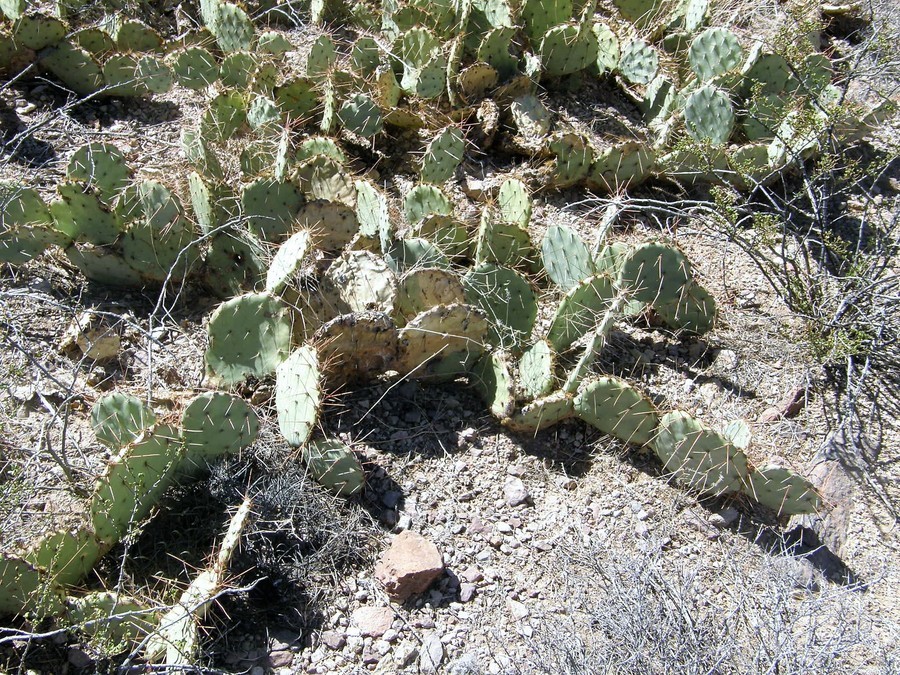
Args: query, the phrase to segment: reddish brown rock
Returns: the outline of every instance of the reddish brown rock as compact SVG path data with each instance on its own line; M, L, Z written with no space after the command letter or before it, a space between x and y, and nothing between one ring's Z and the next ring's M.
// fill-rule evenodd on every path
M435 580L443 574L444 567L441 555L435 545L417 533L407 530L396 536L390 547L382 556L375 568L375 577L383 584L388 595L397 602L402 602L413 595L423 592Z
M388 607L377 607L363 606L354 611L351 618L352 623L359 628L361 635L369 637L381 637L391 626L394 616L393 611Z

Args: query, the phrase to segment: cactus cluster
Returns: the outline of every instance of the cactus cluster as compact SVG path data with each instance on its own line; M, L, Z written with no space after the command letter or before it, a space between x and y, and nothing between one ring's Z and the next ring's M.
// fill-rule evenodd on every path
M13 73L34 62L79 95L154 96L177 86L207 93L207 107L180 140L192 172L184 184L137 178L121 149L99 142L75 150L53 200L24 185L0 184L0 261L21 265L55 244L91 281L140 288L188 278L201 284L224 300L209 318L206 365L217 386L274 377L278 426L287 443L299 449L312 476L340 496L360 492L366 475L351 446L319 434L324 397L349 383L388 376L442 381L465 378L481 393L492 414L511 430L530 433L574 417L628 443L650 448L674 480L703 495L743 494L783 514L815 512L822 502L807 480L780 466L753 467L741 446L681 411L663 412L630 383L593 370L596 359L615 323L645 312L682 334L701 335L715 327L716 302L697 280L687 257L670 242L656 241L630 246L605 241L606 226L588 243L573 228L555 224L535 241L531 190L583 187L602 193L628 189L655 175L691 181L759 181L818 149L815 129L800 124L838 96L827 57L811 51L798 64L748 44L724 27L709 27L707 0L670 3L657 0L614 0L617 16L603 16L594 2L479 0L457 3L391 2L378 9L312 2L311 23L350 15L361 30L346 50L322 32L302 51L278 30L258 31L243 7L223 0L199 0L203 30L170 41L136 19L118 15L98 26L34 11L12 0L0 4L0 72ZM120 393L98 400L91 418L97 436L116 453L98 483L82 527L50 534L24 555L0 557L0 611L50 613L79 607L64 595L133 524L147 516L170 484L253 442L259 422L246 402L230 394L208 391L185 406L179 427L159 422L146 403ZM588 76L608 79L638 103L647 125L629 141L573 127L541 98L538 87L570 86ZM521 165L468 219L447 186L477 147L511 154ZM382 185L368 160L373 158L415 181ZM287 67L283 54L297 50L302 68Z

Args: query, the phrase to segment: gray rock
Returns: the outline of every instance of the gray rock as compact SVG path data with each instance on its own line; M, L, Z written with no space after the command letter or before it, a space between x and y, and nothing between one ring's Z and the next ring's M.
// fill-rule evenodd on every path
M505 502L508 506L513 507L526 503L530 496L523 482L517 477L510 476L506 481L503 489Z
M419 666L420 672L432 674L438 672L438 669L444 657L444 648L439 636L434 633L430 633L423 641L419 658Z
M342 633L335 631L324 631L321 637L322 643L326 645L330 649L337 651L342 649L346 644L346 637Z

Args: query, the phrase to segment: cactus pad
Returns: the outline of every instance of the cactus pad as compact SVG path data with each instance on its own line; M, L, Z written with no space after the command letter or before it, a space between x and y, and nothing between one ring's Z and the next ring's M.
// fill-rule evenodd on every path
M153 426L156 421L155 414L148 405L136 397L119 392L113 392L102 397L93 406L91 412L91 424L98 440L111 449L118 450L137 439L146 430Z
M692 69L701 81L706 81L736 68L741 62L743 58L743 51L735 35L729 29L718 27L706 29L694 38L689 49L688 58Z
M283 436L290 445L297 447L301 446L308 441L316 425L322 400L321 375L317 353L313 347L305 345L294 351L277 369L275 398L279 427Z
M225 302L217 308L211 317L208 326L209 346L206 352L206 362L212 373L228 385L235 384L249 376L261 378L273 373L278 365L288 357L291 341L291 323L289 317L289 308L278 298L265 294L250 293Z
M618 67L619 71L626 80L633 84L648 84L656 76L659 66L659 59L658 52L651 46L641 40L634 40L625 45L620 56Z
M172 62L172 69L176 82L181 86L194 90L205 89L219 78L219 67L213 56L204 48L194 46L177 53Z
M692 277L692 271L688 259L677 248L657 243L646 243L634 248L622 262L617 283L620 289L630 294L635 299L648 304L664 304L676 301L681 298Z
M491 344L504 348L517 348L530 336L537 314L537 300L535 292L528 280L511 269L488 263L484 263L472 269L462 279L468 303L484 310L491 324L488 339Z
M40 571L24 560L0 553L0 615L34 615L38 617L59 614L63 611L64 594L61 588Z
M687 413L680 411L674 411L661 416L657 434L650 444L664 466L664 470L672 474L678 482L702 494L716 496L741 490L748 482L748 470L747 459L743 452L736 448L721 434L710 429Z
M314 479L320 484L339 496L350 496L361 491L365 482L365 473L361 465L350 447L336 439L315 439L303 446L302 455Z
M100 557L103 551L100 542L92 531L86 528L71 530L62 530L43 536L29 551L26 556L27 561L46 572L54 584L71 585L77 584L86 577Z
M684 107L685 127L691 137L698 141L707 141L715 146L724 145L730 137L734 128L735 118L733 107L727 94L712 85L706 85L695 91L687 98Z
M556 387L556 356L553 348L547 340L541 340L526 348L520 358L518 368L518 386L525 400L532 400L548 394Z
M547 428L574 416L574 408L573 399L562 391L558 391L538 399L524 406L517 412L503 421L504 426L515 432L536 434L540 430Z
M379 374L393 369L398 353L398 336L394 323L387 314L372 311L340 315L326 323L317 330L313 338L323 376L330 386L341 385L351 381L368 380Z
M568 291L576 286L581 282L594 274L593 258L587 245L575 231L565 225L554 225L548 229L542 241L541 254L543 265L550 279L564 291Z
M202 466L226 455L236 453L250 445L256 438L259 428L259 420L256 414L242 398L220 392L208 392L199 395L188 404L181 417L182 435L186 452L185 461Z
M560 303L552 320L547 339L557 352L566 351L572 344L585 335L596 325L609 307L615 295L614 285L608 276L600 275L586 279L568 291Z
M342 105L337 114L338 120L345 129L364 138L369 138L381 133L383 126L382 112L372 98L364 94L356 94Z
M453 177L457 167L462 159L465 147L462 133L458 127L447 127L439 132L428 145L423 156L420 175L423 182L430 183L442 183Z
M642 445L648 443L654 437L659 420L657 411L653 404L636 389L621 379L609 376L604 376L589 381L582 385L574 401L575 413L579 418L603 432L631 444Z
M396 369L401 373L420 378L429 376L444 362L460 365L460 372L472 365L485 350L485 342L488 331L488 322L484 313L476 308L465 304L437 305L421 313L408 322L399 332L399 356Z
M506 354L501 351L493 351L482 356L473 367L470 373L470 380L472 385L480 395L496 418L502 420L508 418L514 411L515 401L513 389L513 380Z
M116 147L110 144L100 143L92 143L81 147L72 154L66 169L66 178L71 181L80 181L96 189L101 199L107 204L111 204L116 195L127 186L131 178L131 172L121 151Z
M778 516L818 513L824 507L824 501L809 481L786 468L775 465L769 465L750 470L749 479L743 491L764 506L776 512Z
M183 448L180 441L178 430L167 425L158 425L141 436L110 461L104 474L99 480L90 505L91 523L99 539L107 546L114 544L134 525L149 515L161 496L172 483L175 471L183 456Z

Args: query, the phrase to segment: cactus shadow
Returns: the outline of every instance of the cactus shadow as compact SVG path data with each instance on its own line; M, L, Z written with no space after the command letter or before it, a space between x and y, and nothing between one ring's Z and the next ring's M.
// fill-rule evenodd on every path
M0 128L2 128L2 137L0 137L0 156L7 160L20 165L33 168L42 167L56 159L57 153L53 146L49 142L38 139L28 125L6 101L0 101Z

